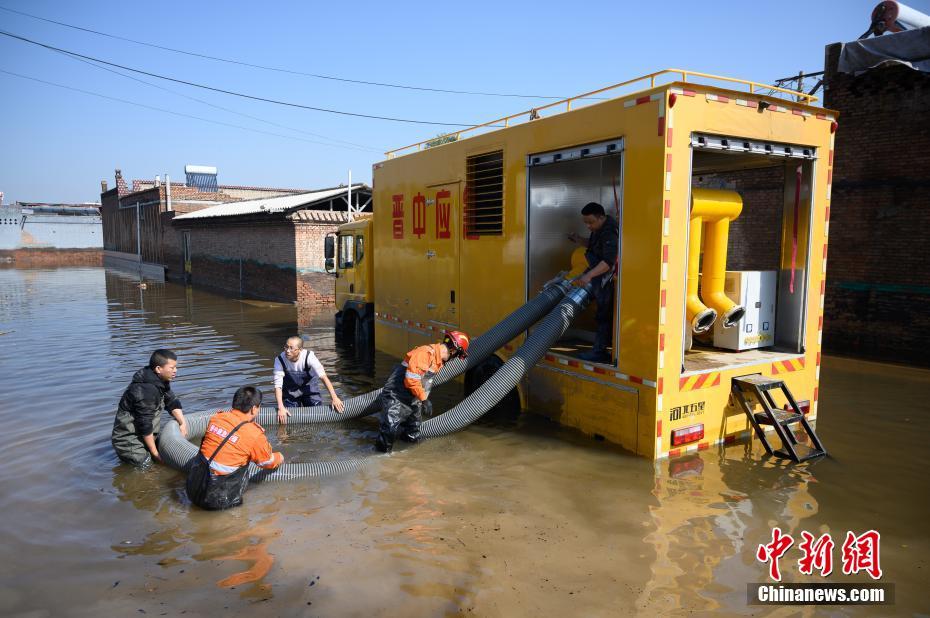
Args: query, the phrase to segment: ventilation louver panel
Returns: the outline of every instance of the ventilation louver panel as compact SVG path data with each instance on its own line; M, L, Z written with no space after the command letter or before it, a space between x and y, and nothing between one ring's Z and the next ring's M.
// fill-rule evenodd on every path
M466 187L464 215L464 230L466 238L473 238L483 236L500 236L503 232L504 185L503 178L503 151L498 151L468 157L466 161Z

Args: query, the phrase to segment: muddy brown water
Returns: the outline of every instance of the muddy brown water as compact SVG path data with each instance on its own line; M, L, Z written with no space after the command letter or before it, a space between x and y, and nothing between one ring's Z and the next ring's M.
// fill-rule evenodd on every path
M155 347L172 347L180 354L180 372L174 387L188 412L224 407L239 384L256 383L270 391L271 360L299 322L295 307L236 300L176 285L149 282L142 291L131 277L97 268L0 269L0 490L3 525L0 531L0 614L31 616L167 615L207 616L219 613L292 616L582 615L587 616L697 614L772 615L916 615L930 613L930 516L927 474L930 372L827 357L822 374L819 432L832 458L795 467L764 459L759 444L737 444L655 464L532 415L492 419L460 433L381 458L360 471L335 478L251 486L244 507L219 514L192 509L184 496L182 475L162 466L144 472L119 464L108 441L115 404L131 376ZM826 579L798 574L796 545L781 562L786 581L870 582L868 575L842 575L840 546L846 532L880 531L882 581L896 584L894 607L748 607L746 583L767 581L767 568L754 555L776 525L800 539L801 530L834 535L834 573ZM372 418L336 426L268 429L273 442L294 462L369 454L376 427ZM382 382L395 360L380 354L367 363L333 342L331 314L322 314L300 327L344 396L366 391ZM449 385L435 395L437 409L454 404L460 387Z

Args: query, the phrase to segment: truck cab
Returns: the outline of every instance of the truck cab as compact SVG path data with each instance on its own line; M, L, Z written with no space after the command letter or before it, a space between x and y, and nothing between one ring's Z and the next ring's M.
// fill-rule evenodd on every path
M335 273L336 334L344 340L352 343L361 348L370 347L373 343L374 323L373 253L371 243L371 217L366 217L341 225L335 234L327 237L325 249L327 270Z

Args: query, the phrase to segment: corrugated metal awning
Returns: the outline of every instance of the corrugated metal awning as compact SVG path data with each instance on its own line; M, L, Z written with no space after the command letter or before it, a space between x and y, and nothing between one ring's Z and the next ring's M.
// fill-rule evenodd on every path
M347 187L339 187L326 190L267 198L225 203L181 215L175 217L173 221L182 221L206 219L220 217L232 217L248 215L286 213L302 209L311 209L316 205L347 193ZM361 183L351 185L353 193L361 191L370 192L371 188Z

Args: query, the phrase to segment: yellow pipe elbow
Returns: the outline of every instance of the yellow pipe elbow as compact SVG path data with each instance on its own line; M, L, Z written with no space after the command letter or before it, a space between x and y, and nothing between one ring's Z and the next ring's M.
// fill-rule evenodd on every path
M732 301L724 292L729 224L740 215L742 208L742 200L738 193L732 191L708 189L692 189L692 217L698 216L702 219L704 230L704 258L701 279L701 298L705 304L722 316L724 328L729 328L736 324L745 314L745 308Z
M691 217L700 216L706 221L724 218L731 220L735 219L740 215L742 208L742 199L739 194L734 191L729 190L692 188L692 208Z
M698 294L699 282L702 227L702 217L692 217L690 224L686 307L687 318L692 329L696 333L703 333L710 329L717 317L716 311L706 306L700 299Z

